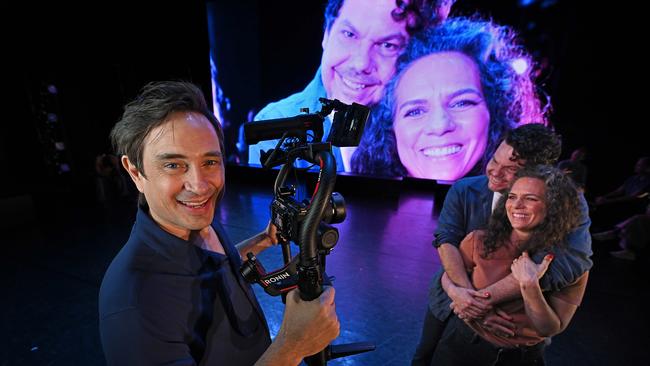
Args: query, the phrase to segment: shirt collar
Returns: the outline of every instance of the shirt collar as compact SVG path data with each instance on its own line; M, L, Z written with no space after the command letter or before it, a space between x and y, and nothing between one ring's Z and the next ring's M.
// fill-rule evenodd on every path
M499 192L493 192L493 196L491 206L491 211L493 212L499 200L503 194Z
M144 240L146 244L159 254L169 260L178 264L186 271L194 274L199 272L206 262L210 260L218 263L224 260L226 257L218 253L205 250L200 247L200 237L197 232L192 232L187 240L182 239L171 234L164 230L155 222L144 208L139 207L136 218L136 222L133 229L133 233ZM221 232L215 229L220 241L223 243ZM229 248L224 244L224 249L228 254Z

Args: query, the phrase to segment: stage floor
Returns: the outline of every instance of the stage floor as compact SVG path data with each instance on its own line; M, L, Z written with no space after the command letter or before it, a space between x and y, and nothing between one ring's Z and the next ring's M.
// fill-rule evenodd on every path
M104 365L98 332L97 295L104 271L129 234L135 210L132 205L118 205L107 211L92 206L77 197L77 201L53 200L49 203L37 205L38 221L31 225L9 230L2 242L3 253L0 257L2 340L0 344L0 365ZM408 365L420 333L430 278L440 267L439 259L431 243L437 222L437 212L432 191L418 189L394 195L345 193L347 219L337 226L340 232L339 243L328 258L328 274L335 277L337 311L341 324L341 334L335 343L370 341L378 348L369 353L331 361L329 365ZM607 245L595 248L594 264L584 301L567 330L554 338L547 350L547 360L549 365L646 365L650 359L648 325L647 295L649 288L647 263L625 262L608 256L607 251L615 248ZM239 180L229 181L226 194L218 213L233 241L239 241L263 229L268 221L272 187ZM257 286L256 291L273 334L278 330L283 310L281 299L268 296ZM267 269L279 268L281 261L280 248L272 248L259 256Z

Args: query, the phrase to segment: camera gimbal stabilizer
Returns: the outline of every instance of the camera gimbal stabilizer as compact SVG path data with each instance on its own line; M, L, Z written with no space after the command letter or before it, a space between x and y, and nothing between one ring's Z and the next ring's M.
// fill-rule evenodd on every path
M283 295L298 286L302 300L310 301L317 298L323 292L323 284L330 280L325 273L325 259L339 240L338 230L329 224L342 222L345 218L345 207L343 197L333 191L336 178L336 163L331 150L333 146L358 146L370 108L355 103L347 105L339 101L320 98L322 105L321 111L313 114L303 114L294 117L246 123L244 127L247 143L251 144L270 139L280 139L275 148L268 152L262 152L261 163L266 168L282 165L275 182L274 199L271 205L271 221L277 227L278 237L283 253L284 267L268 273L252 253L247 254L248 259L240 270L243 277L250 283L258 283L272 296ZM296 188L285 186L285 181L297 158L305 160L319 167L319 175L311 201L305 200L299 202L294 197ZM321 352L304 359L308 366L326 365L328 360L374 350L374 344L363 342L343 345L331 345ZM326 142L320 142L323 136L323 121L335 109L333 124ZM291 240L299 246L299 254L292 258L290 244ZM311 135L311 141L306 140Z

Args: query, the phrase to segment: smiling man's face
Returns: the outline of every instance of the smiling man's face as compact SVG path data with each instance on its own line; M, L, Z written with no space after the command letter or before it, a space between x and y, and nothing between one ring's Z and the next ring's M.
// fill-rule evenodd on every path
M322 80L329 99L337 99L347 104L354 102L365 105L371 105L377 103L383 95L384 88L394 73L396 60L406 44L409 37L405 27L405 22L395 22L390 13L396 8L395 0L346 0L340 9L338 16L324 35L322 43L323 49L321 64Z
M139 172L129 161L127 157L123 157L123 163L134 181L139 191L144 194L148 204L151 217L166 231L181 238L188 239L191 230L202 230L208 228L213 219L217 199L224 185L224 173L223 158L216 130L205 116L194 112L173 112L165 123L153 129L146 138L143 154L143 172Z

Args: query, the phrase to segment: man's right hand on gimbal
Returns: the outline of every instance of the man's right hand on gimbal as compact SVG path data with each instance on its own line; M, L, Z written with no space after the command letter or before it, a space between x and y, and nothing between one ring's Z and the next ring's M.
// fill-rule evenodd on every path
M299 290L293 290L287 295L285 311L282 325L277 335L284 335L289 342L294 343L290 349L294 350L303 358L316 353L322 350L330 344L339 334L340 330L340 326L335 309L335 289L332 287L325 287L323 293L317 298L311 301L305 301L300 298Z
M339 334L340 326L335 309L335 291L333 287L325 287L323 293L317 298L310 301L305 301L300 298L299 290L293 290L287 294L285 311L281 327L273 343L269 349L273 353L281 353L287 363L289 360L291 365L297 365L306 357L314 354L326 348Z

